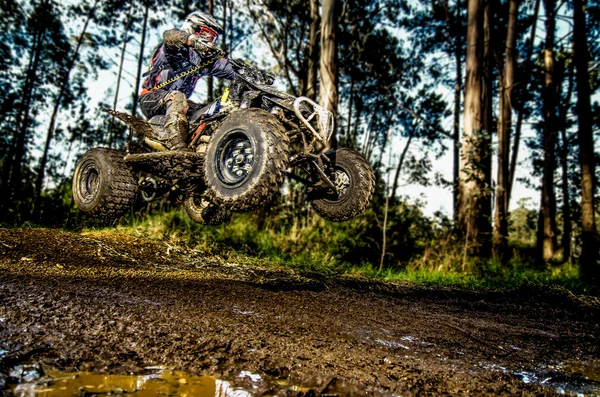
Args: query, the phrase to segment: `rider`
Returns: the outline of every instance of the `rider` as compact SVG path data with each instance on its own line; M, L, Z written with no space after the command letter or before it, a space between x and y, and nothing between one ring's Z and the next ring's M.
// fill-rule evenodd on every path
M233 68L222 52L214 45L219 35L224 32L222 27L211 15L197 11L187 16L181 29L173 29L165 31L163 35L163 42L153 51L149 68L140 93L140 106L145 116L149 118L159 114L165 114L165 136L155 138L169 150L186 150L185 142L188 130L188 120L186 114L189 107L187 98L191 96L199 78L206 75L229 79L235 78Z

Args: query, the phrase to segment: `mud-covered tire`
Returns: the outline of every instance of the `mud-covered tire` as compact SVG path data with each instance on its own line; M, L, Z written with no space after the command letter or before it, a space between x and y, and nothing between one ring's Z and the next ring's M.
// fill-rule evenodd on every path
M228 222L231 218L231 212L222 207L208 201L202 197L190 196L184 202L184 208L191 219L195 222L207 225L219 225Z
M332 179L332 175L328 175L337 185L341 187L341 194L333 194L315 200L311 203L316 212L321 216L329 221L340 222L352 219L362 213L369 205L375 189L375 175L371 167L365 158L359 153L353 150L346 148L339 148L335 153L335 163L333 168L336 175Z
M96 148L87 152L81 157L76 166L72 183L72 192L75 203L80 210L89 215L100 220L108 222L118 219L128 211L134 203L138 187L131 168L122 160L125 154L121 151L104 148Z
M284 173L288 166L289 158L289 140L282 125L274 115L259 109L246 109L231 114L219 127L209 142L204 165L205 177L207 188L206 197L212 202L231 211L248 211L269 203L277 193L284 178Z

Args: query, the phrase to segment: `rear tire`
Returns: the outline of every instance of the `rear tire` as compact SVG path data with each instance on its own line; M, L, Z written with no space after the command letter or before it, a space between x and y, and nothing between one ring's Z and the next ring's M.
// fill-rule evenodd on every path
M212 203L202 197L192 196L186 199L184 203L184 207L187 213L193 221L207 225L217 225L228 222L231 218L231 212L222 207Z
M277 193L284 178L284 173L288 166L289 140L282 125L274 115L259 109L245 109L231 114L219 127L208 144L204 166L207 189L206 196L210 201L231 211L248 211L269 203Z
M371 167L364 157L356 151L346 148L339 148L335 153L334 175L328 175L340 189L340 194L332 194L325 197L312 201L312 206L318 214L329 221L340 222L352 219L362 213L369 205L375 189L375 176Z
M103 148L95 148L85 153L78 162L75 169L72 185L73 198L79 209L88 215L106 222L114 221L126 213L133 205L138 187L132 171L123 159L124 153L120 151Z

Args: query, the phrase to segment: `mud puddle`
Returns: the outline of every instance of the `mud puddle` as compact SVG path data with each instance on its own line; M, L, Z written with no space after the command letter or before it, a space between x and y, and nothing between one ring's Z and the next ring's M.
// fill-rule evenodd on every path
M525 369L517 371L510 371L503 367L494 365L490 366L482 365L482 368L508 374L519 379L525 384L535 384L553 389L561 395L576 396L600 396L600 363L596 360L585 361L577 360L553 365L549 365L545 368L539 369Z
M18 397L34 396L39 397L121 395L130 395L138 397L148 397L160 395L173 396L224 397L244 397L252 395L251 387L247 389L235 386L230 382L210 376L200 376L163 367L148 367L143 374L133 375L120 375L89 372L65 372L39 365L22 365L16 367L11 371L8 379L6 391L11 395ZM262 380L260 376L243 370L237 377L244 380L246 384L259 384Z

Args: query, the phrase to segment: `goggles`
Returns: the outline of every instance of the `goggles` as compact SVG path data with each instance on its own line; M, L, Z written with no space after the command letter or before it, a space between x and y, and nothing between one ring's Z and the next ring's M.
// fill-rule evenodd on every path
M209 28L203 26L199 26L196 30L195 35L207 41L207 42L214 43L218 39L218 35L216 32Z

